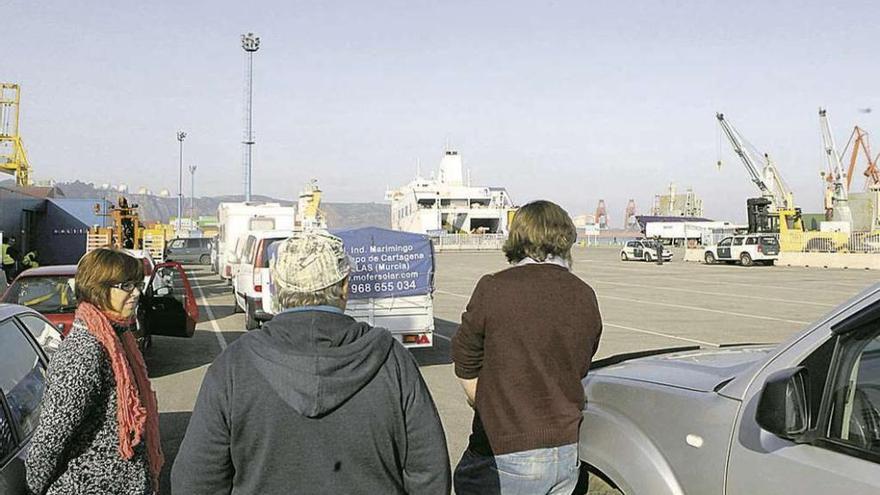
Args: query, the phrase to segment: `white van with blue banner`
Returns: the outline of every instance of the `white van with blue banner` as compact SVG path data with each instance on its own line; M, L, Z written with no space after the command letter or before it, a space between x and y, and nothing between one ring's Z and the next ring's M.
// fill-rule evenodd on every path
M331 232L342 239L352 266L349 282L349 295L345 313L372 326L386 328L405 346L410 348L429 347L433 345L434 318L433 313L434 269L433 246L428 236L373 227ZM269 290L263 291L263 306L267 313L257 315L258 319L265 321L280 310L272 295L274 291L270 273L268 283ZM280 241L270 245L268 255L272 264Z

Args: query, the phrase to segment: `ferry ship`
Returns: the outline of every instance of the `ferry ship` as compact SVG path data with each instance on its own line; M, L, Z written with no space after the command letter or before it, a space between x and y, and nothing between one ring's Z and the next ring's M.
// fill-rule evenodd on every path
M417 174L416 178L404 186L386 192L385 199L391 202L391 223L394 230L433 235L450 234L506 234L511 219L516 209L506 189L502 187L472 186L469 179L465 182L462 156L457 150L446 150L440 164L438 174L427 179Z

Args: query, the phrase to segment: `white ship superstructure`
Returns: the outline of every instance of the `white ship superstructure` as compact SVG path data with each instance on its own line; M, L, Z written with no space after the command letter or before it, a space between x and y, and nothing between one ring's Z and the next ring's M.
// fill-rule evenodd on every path
M440 233L477 234L507 233L509 221L515 208L505 188L499 187L472 186L464 178L462 158L458 151L448 149L444 154L437 176L427 179L420 177L401 187L387 192L386 199L391 201L392 229L417 233L436 234Z

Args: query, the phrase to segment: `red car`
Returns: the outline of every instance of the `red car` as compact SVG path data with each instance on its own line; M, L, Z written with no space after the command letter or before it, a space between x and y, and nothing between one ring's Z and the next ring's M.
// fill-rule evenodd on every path
M144 349L150 345L152 335L192 337L199 317L198 307L187 277L181 264L170 262L152 266L152 272L138 308L138 339ZM21 273L7 289L0 300L4 302L26 306L41 313L55 325L65 337L70 330L76 309L75 286L76 265L58 265L29 269Z
M37 311L49 319L65 336L70 330L76 307L76 300L74 294L74 279L76 272L77 265L58 265L41 267L26 270L20 274L7 289L2 298L3 302L25 306Z

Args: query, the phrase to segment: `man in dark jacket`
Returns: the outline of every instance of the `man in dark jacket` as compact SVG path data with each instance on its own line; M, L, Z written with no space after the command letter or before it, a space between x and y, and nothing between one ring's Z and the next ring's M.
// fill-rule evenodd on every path
M271 267L274 295L283 310L259 330L244 335L228 347L207 371L192 417L172 470L172 492L190 495L215 494L449 494L451 482L447 448L438 413L412 355L384 329L373 328L344 314L350 268L341 240L323 231L299 233L283 242Z

